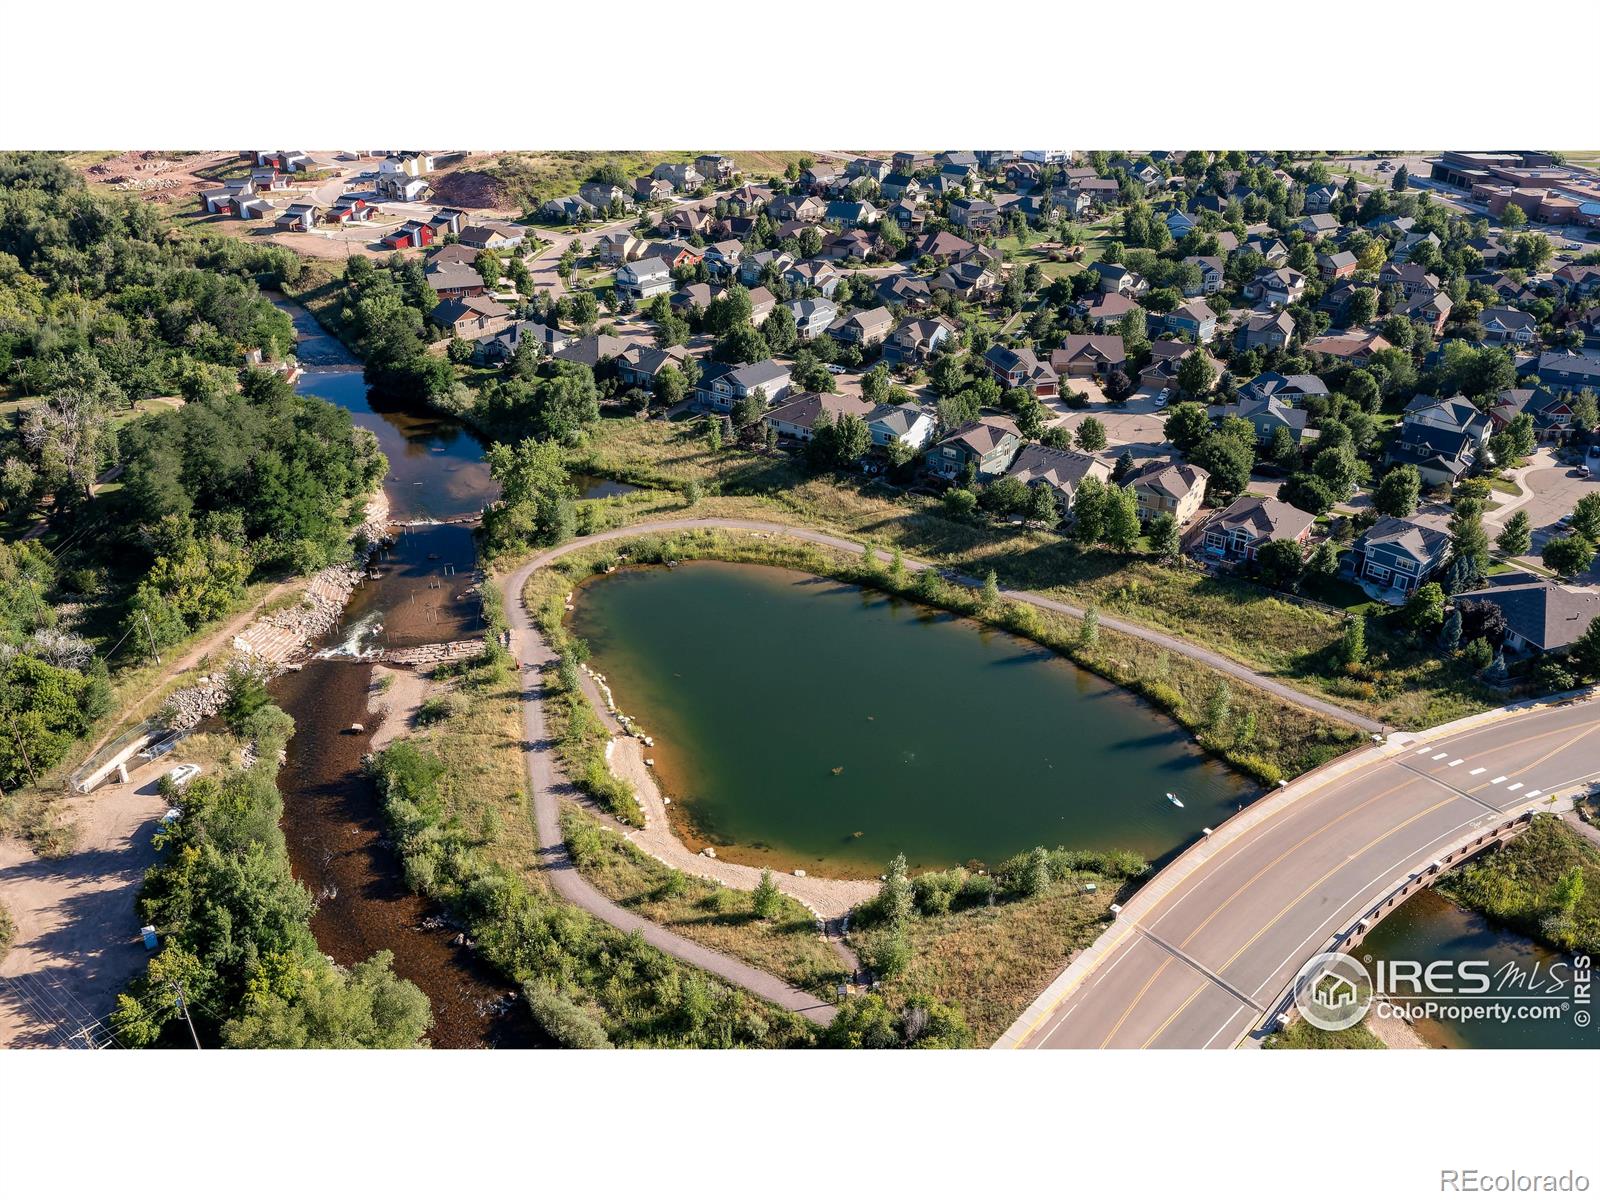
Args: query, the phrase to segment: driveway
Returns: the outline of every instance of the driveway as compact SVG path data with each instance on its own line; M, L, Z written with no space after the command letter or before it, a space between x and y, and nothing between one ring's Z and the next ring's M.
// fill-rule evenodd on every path
M135 899L145 872L157 859L151 838L168 803L157 793L157 780L173 762L163 759L141 765L126 784L104 787L80 802L78 850L62 859L40 859L22 842L0 839L0 900L18 925L15 945L0 964L0 1046L25 1047L105 1045L111 1040L104 1024L118 996L150 957L139 939Z
M1089 409L1069 409L1060 401L1047 402L1057 417L1049 423L1075 431L1089 415L1095 417L1106 429L1108 445L1101 455L1114 458L1127 450L1138 464L1157 458L1165 460L1174 452L1164 436L1165 411L1157 407L1153 395L1136 395L1120 408L1108 404L1092 403ZM1071 380L1074 390L1090 390L1091 398L1098 392L1090 380Z

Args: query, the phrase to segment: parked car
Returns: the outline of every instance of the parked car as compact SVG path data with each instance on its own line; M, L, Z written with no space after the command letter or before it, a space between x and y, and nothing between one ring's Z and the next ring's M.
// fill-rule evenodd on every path
M1560 517L1556 523L1559 528L1565 528L1569 527L1573 518L1574 513L1567 513Z
M166 771L163 778L175 788L180 790L185 787L202 773L202 769L198 764L186 763L174 767Z

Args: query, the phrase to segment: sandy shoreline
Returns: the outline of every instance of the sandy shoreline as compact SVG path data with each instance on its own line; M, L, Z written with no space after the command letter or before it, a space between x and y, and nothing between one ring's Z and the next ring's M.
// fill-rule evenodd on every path
M369 708L376 718L369 752L376 754L395 741L412 732L417 714L431 691L431 681L417 670L373 663L372 698ZM385 679L391 680L387 685L382 684Z

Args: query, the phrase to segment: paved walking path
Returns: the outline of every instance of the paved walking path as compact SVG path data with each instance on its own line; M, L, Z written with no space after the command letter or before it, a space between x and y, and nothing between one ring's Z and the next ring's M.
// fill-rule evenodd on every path
M772 974L694 942L633 913L609 899L580 874L567 851L560 828L560 798L575 793L560 764L548 733L542 701L542 675L555 661L553 652L530 620L520 598L529 573L556 557L554 553L541 557L511 573L501 583L515 655L521 667L523 694L524 757L539 843L539 859L558 895L623 932L637 932L650 944L680 960L710 972L788 1010L824 1025L835 1017L836 1007L793 987ZM580 543L570 543L564 550L574 549Z
M1349 724L1369 733L1388 732L1387 725L1300 690L1258 672L1222 654L1192 642L1125 619L1100 614L1099 626L1141 639L1194 660L1305 709ZM862 545L846 538L773 521L714 517L706 518L680 518L634 524L579 537L539 556L529 568L540 566L573 551L604 542L651 534L694 529L722 529L781 535L859 555ZM1073 618L1084 616L1082 608L1029 591L1000 588L1001 596ZM981 587L981 579L955 574L951 578L968 587ZM921 571L931 564L907 558L904 565L911 571ZM878 549L877 556L883 562L891 561L891 553Z
M831 1021L836 1009L766 972L691 941L614 903L580 875L568 853L560 830L560 799L575 793L560 764L548 734L542 702L542 674L554 663L554 654L531 621L521 599L529 574L565 555L593 545L650 534L696 529L725 529L788 537L859 555L862 545L849 539L771 520L687 517L629 525L580 537L539 555L501 579L500 584L523 683L524 754L542 862L557 892L565 899L620 930L640 933L649 944L817 1022ZM1383 728L1376 722L1299 691L1193 643L1115 618L1101 617L1102 626L1148 640L1297 705L1372 732ZM1030 592L1002 589L1005 597L1076 618L1084 614L1080 608ZM929 564L907 558L906 568L919 571ZM977 587L980 581L956 576L964 584ZM891 556L878 550L882 562Z

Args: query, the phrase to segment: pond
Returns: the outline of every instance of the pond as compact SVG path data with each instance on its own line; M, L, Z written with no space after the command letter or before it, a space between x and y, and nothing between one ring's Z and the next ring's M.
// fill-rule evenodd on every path
M1483 963L1482 972L1494 981L1494 996L1538 994L1544 984L1572 979L1572 960L1457 904L1429 888L1416 894L1387 917L1364 939L1359 954L1370 966L1380 961ZM1487 1049L1540 1049L1579 1048L1600 1049L1600 1035L1593 1024L1579 1025L1569 1011L1557 1016L1512 1015L1511 1019L1458 1018L1447 1013L1412 1023L1422 1040L1436 1047ZM1418 999L1432 998L1447 1002L1458 999L1425 990ZM1570 981L1555 993L1555 1000L1572 993Z
M440 520L475 515L499 494L484 458L484 447L473 432L450 417L375 404L359 369L307 369L296 386L298 391L315 395L351 412L357 426L373 431L390 465L384 484L395 521Z
M1156 861L1230 816L1256 792L1250 782L1205 754L1183 729L1153 707L1034 643L879 593L778 568L699 561L674 569L632 569L596 578L580 589L570 623L590 645L592 665L607 676L620 707L658 739L651 753L680 834L693 849L712 844L723 858L837 876L877 876L895 853L905 853L913 868L936 869L976 859L989 865L1035 845L1132 850Z

